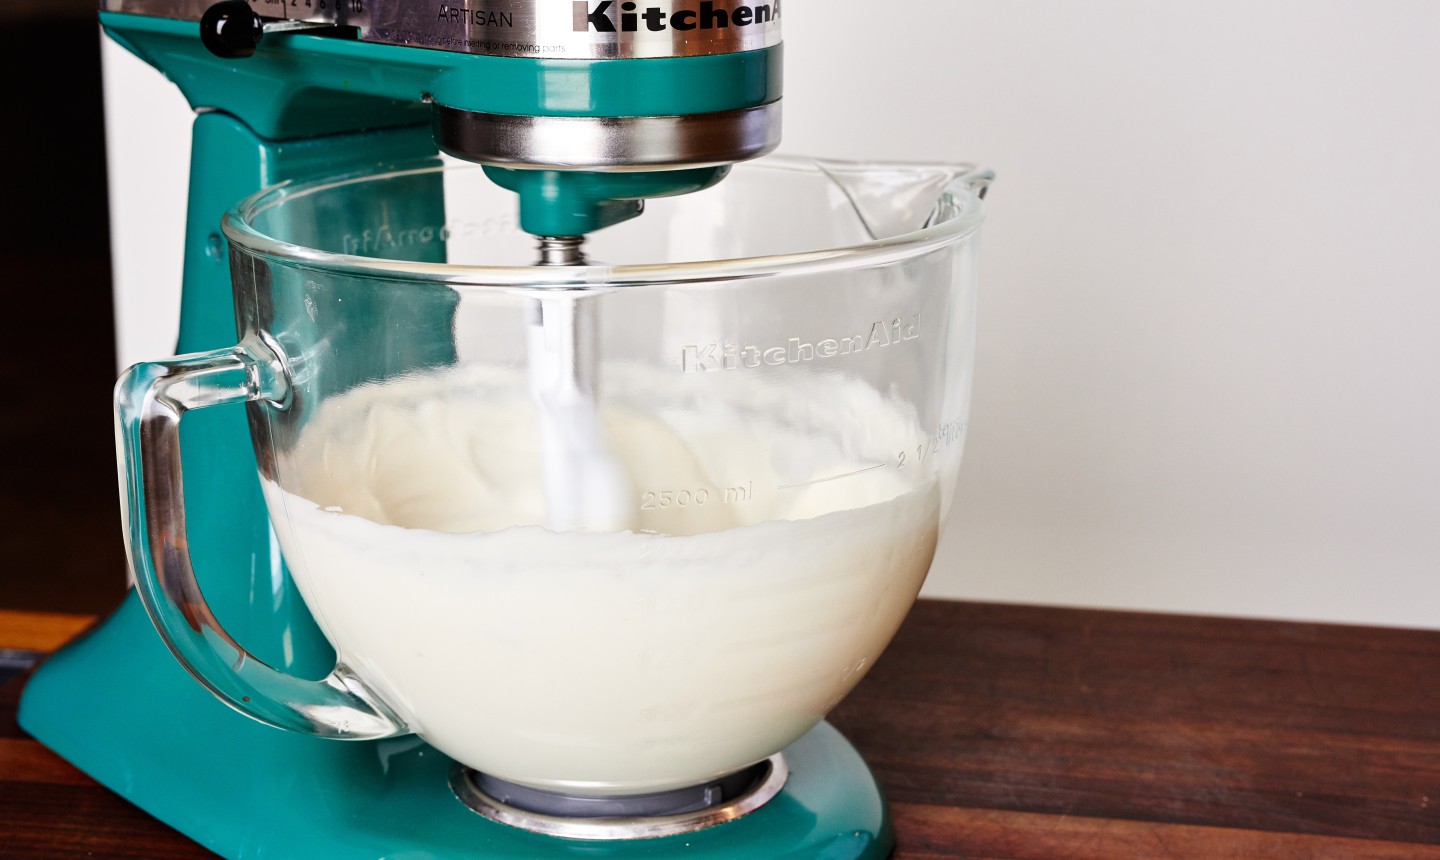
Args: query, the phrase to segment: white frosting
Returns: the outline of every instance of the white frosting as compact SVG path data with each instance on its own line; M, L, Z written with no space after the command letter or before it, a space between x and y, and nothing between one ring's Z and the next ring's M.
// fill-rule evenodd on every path
M932 481L914 487L884 458L911 422L860 383L807 381L807 393L737 389L736 396L656 399L640 378L624 381L646 414L611 403L601 410L611 449L636 492L631 530L608 534L548 531L536 420L519 386L480 371L459 369L358 389L324 403L280 466L283 488L266 481L265 493L285 556L308 604L344 662L377 691L421 736L454 759L497 776L542 787L599 793L649 791L694 784L765 758L805 733L860 679L894 633L917 593L934 553L941 494ZM803 483L863 469L850 478Z

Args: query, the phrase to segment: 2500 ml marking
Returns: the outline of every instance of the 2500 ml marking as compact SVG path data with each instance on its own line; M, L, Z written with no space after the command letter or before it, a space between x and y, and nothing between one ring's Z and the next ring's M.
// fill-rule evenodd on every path
M646 491L641 493L640 510L697 507L714 501L726 504L744 503L753 499L753 480L744 484L726 487L721 490L713 490L707 487L700 487L691 489Z

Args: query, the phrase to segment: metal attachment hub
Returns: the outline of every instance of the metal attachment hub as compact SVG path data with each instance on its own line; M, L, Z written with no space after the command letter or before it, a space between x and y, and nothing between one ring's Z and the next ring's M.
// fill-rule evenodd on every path
M502 115L465 111L437 105L434 131L438 145L450 154L466 160L495 165L542 165L555 169L612 171L669 170L732 163L761 156L777 148L781 135L781 107L778 101L756 107L700 114L615 117Z

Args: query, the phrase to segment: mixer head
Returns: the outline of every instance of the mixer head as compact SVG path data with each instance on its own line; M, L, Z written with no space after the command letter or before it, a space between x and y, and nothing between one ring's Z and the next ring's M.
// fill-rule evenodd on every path
M635 216L648 198L687 193L720 181L731 164L764 154L778 146L780 131L780 0L224 0L102 0L105 11L199 23L199 33L212 57L191 54L188 63L230 63L249 94L186 92L196 107L275 114L342 113L336 120L393 126L423 105L431 111L435 142L448 155L487 165L491 178L520 195L522 229L543 236L578 236ZM247 98L291 103L283 108L240 105ZM297 128L270 130L242 115L261 135L294 133ZM297 124L301 135L327 119L310 117ZM175 63L156 62L187 90L186 78L174 73ZM129 43L138 54L154 53L154 45Z

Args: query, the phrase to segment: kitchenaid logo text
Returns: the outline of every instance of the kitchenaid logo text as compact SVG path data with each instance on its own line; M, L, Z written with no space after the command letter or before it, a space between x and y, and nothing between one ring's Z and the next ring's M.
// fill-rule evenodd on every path
M783 345L763 346L729 341L687 345L682 348L682 371L686 373L750 369L766 366L778 366L824 359L886 347L917 339L919 335L919 314L904 318L896 318L890 321L877 321L865 332L846 337L821 339L810 343L793 337Z
M647 31L660 32L670 29L682 31L722 29L768 23L779 19L781 12L781 0L751 6L737 5L730 8L716 8L717 4L708 0L700 3L698 9L683 9L670 12L653 6L640 10L635 2L615 2L611 0L595 3L584 0L573 0L573 27L575 32L638 32L642 19ZM613 14L617 6L620 11L618 15Z

